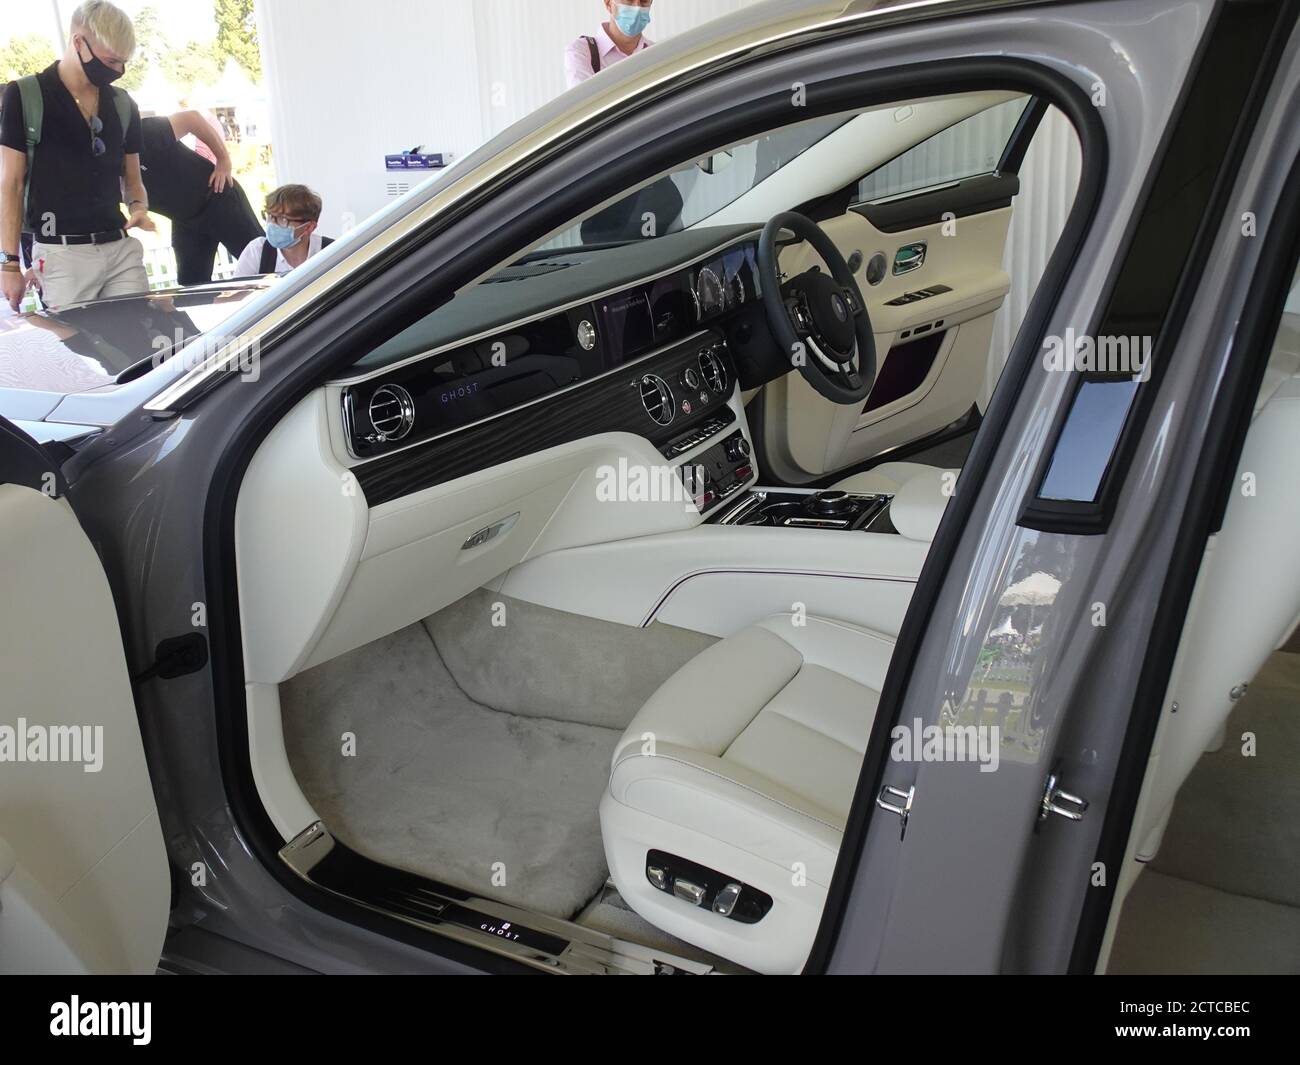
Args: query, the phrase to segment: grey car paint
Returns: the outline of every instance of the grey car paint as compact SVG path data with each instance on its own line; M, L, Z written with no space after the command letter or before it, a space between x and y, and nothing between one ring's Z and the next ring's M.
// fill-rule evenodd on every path
M418 280L469 271L476 247L498 222L531 210L545 218L547 198L613 159L642 152L669 125L706 127L722 109L798 78L815 87L842 73L976 55L1029 57L1087 90L1099 73L1110 83L1108 178L1097 221L1074 265L1051 328L1088 320L1102 289L1159 128L1208 14L1209 0L1053 5L1049 20L1017 7L947 17L817 45L816 59L780 55L683 91L670 105L648 104L497 194L492 209L450 219L438 237L378 278L363 278L320 304L264 356L258 381L229 381L177 416L138 409L182 368L167 365L109 394L69 396L54 410L54 419L113 426L67 464L73 502L103 558L120 608L129 666L134 674L150 664L158 641L189 630L194 603L216 602L223 574L213 503L237 485L240 467L222 461L236 438L271 425L293 397L338 364L335 343L397 311ZM142 727L172 863L183 871L200 861L209 870L205 887L179 876L176 919L311 969L330 972L459 970L491 964L486 954L444 958L344 917L342 907L300 897L264 863L236 812L223 773L224 723L243 708L204 671L137 688ZM1037 773L1009 774L994 787L959 788L928 766L914 825L901 849L888 817L868 841L833 968L855 970L925 968L998 969L1019 869L1005 848L1027 844L1020 831L971 833L971 829L1030 818ZM935 625L922 650L907 708L927 715L937 692L968 680L970 653L1005 586L1005 561L1017 543L1016 510L1065 382L1032 380L982 491L951 573L955 575L935 617L970 620L970 626ZM440 179L232 318L224 329L234 333L302 293L381 231L491 155L492 145ZM1104 559L1085 542L1066 544L1078 573L1127 561L1141 542L1132 505L1124 510ZM694 37L694 48L807 4L760 5ZM1044 934L1028 948L1027 968L1058 968L1060 940ZM1164 485L1166 450L1149 451L1157 468L1132 479L1144 502ZM565 99L505 136L518 136L551 120ZM1077 664L1083 649L1061 641L1044 651ZM1053 672L1051 682L1063 701L1075 677ZM1110 640L1142 622L1134 616L1106 633ZM954 864L961 869L962 894L954 901ZM1137 656L1132 650L1115 665L1126 669ZM214 653L230 653L214 635Z
M1084 897L1120 872L1093 866L1111 786L1170 565L1186 508L1243 302L1268 238L1267 224L1288 192L1284 179L1300 152L1300 131L1286 121L1300 103L1300 36L1291 38L1256 130L1204 277L1148 421L1117 511L1105 537L1039 533L1014 525L1067 382L1036 365L1019 398L990 470L963 534L948 573L967 577L946 582L933 616L951 623L931 625L917 654L899 720L935 720L938 705L972 685L977 653L1001 615L997 608L1013 581L1013 562L1028 543L1051 540L1066 582L1042 618L1047 635L1033 655L1029 698L1042 713L1040 741L1023 763L981 778L962 765L937 763L886 767L885 781L917 790L905 847L887 818L873 820L853 884L831 970L1058 972L1069 966ZM1130 19L1132 7L1107 31L1134 78L1106 77L1112 105L1105 110L1112 151L1120 158L1124 138L1142 135L1124 116L1155 115L1172 104L1181 79L1142 78L1144 69L1180 70L1190 56L1183 48L1175 61L1170 42L1194 44L1212 5L1150 5L1143 19ZM1098 225L1051 319L1048 334L1060 336L1068 325L1085 332L1096 305L1095 268L1114 254L1113 235ZM1058 765L1066 787L1091 801L1083 822L1036 818L1048 773ZM1104 70L1111 41L1077 55L1084 65ZM1260 219L1260 239L1245 239L1235 221L1249 211ZM955 890L949 862L958 852L971 856ZM1094 604L1105 605L1105 624L1095 624Z

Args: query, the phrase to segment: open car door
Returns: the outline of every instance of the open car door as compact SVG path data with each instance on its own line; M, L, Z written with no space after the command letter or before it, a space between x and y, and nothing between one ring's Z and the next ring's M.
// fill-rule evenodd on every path
M4 678L0 701L0 973L147 973L156 970L171 906L168 865L129 678L115 604L101 562L63 493L63 485L48 457L32 439L0 417L0 673Z

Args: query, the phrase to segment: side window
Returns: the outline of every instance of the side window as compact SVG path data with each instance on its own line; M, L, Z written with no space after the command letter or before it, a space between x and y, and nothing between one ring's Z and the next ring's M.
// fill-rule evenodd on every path
M1030 97L1018 97L971 116L938 133L903 153L864 177L859 183L856 202L868 202L905 194L994 171Z

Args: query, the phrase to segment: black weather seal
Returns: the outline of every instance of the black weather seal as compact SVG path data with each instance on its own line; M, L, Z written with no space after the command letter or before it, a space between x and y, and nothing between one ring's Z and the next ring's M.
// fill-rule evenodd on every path
M1001 174L1017 175L1030 145L1049 107L1048 101L1044 97L1035 96L1024 109L998 163L997 172Z
M1216 238L1240 162L1295 15L1288 3L1226 4L1211 28L1173 126L1114 285L1091 337L1055 338L1062 366L1077 364L1073 340L1092 345L1076 375L1075 391L1053 428L1054 440L1041 461L1018 523L1025 528L1066 534L1099 535L1108 529L1167 365L1177 356L1177 342Z
M5 417L0 414L0 483L22 486L45 492L53 498L61 498L66 495L68 486L58 465L49 452Z

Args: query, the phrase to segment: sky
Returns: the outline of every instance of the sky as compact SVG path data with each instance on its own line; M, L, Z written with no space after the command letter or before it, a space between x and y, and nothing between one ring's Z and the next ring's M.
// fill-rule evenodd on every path
M60 23L66 32L67 23L79 0L5 0L5 13L0 22L0 42L37 32L46 36L57 51L62 52L56 28ZM215 34L211 0L114 0L117 6L133 17L141 8L150 4L157 10L165 33L170 40L181 43L194 39L201 42L212 39Z

